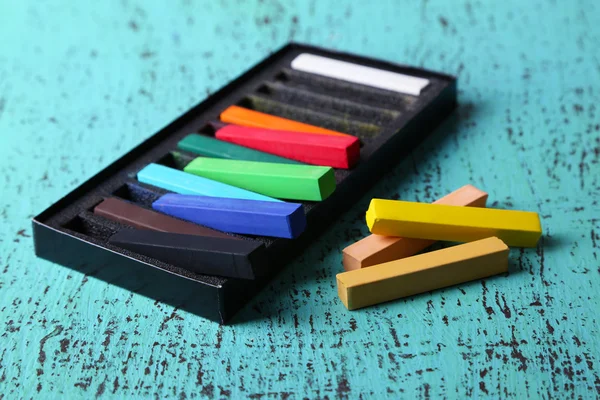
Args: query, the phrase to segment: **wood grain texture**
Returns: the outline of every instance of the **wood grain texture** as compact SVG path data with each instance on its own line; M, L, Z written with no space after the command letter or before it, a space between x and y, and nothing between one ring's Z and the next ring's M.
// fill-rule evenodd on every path
M162 3L137 1L78 3L67 0L39 1L0 2L0 274L0 398L262 398L467 398L594 398L600 394L600 352L598 314L600 307L600 165L600 58L600 5L595 1L512 1L494 2L429 0L424 2L286 1L239 2L234 0ZM290 39L458 74L460 109L428 140L363 197L361 201L241 311L239 325L223 327L34 257L30 218L258 60ZM509 274L349 313L336 297L335 274L341 271L341 249L368 234L363 215L372 197L429 202L469 182L489 192L491 207L539 211L545 235L536 248L511 251Z

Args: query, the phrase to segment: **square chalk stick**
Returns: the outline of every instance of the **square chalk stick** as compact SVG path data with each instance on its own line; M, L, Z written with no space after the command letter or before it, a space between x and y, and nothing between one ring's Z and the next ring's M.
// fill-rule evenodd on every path
M281 130L290 131L297 131L318 134L330 135L351 136L347 134L316 126L261 112L233 105L223 111L220 115L220 120L226 123L244 126L260 128Z
M157 164L150 164L138 172L137 177L140 182L155 186L170 191L181 194L188 194L217 197L279 202L281 200L276 199L246 190L182 171Z
M252 240L233 240L228 238L206 237L145 230L124 229L109 238L109 243L115 246L183 268L196 273L247 279L255 279L263 273L266 264L265 249L264 245L260 242Z
M200 157L195 159L186 166L183 171L209 179L231 185L264 195L282 199L316 201L324 200L335 190L336 184L333 168L328 167L305 165L296 165L220 159Z
M288 158L279 157L268 152L253 150L251 146L237 145L233 142L229 143L226 141L214 139L205 135L195 134L190 134L178 142L177 146L181 149L187 151L200 155L208 157L238 160L279 163L294 164L301 164L298 162Z
M372 234L354 243L343 250L343 267L347 271L363 268L414 255L434 243L435 241L423 239L416 239L388 236L384 236ZM435 201L434 204L441 204L461 206L485 207L488 196L488 194L478 189L471 185L466 185Z
M338 294L343 303L348 309L352 310L469 281L507 272L509 248L496 236L480 240L377 265L367 268L341 273L336 276L337 280Z
M164 232L194 235L205 236L218 237L230 239L238 239L224 233L198 225L184 221L150 210L144 208L131 203L114 198L107 198L94 208L94 214L99 215L105 218L141 229L153 230Z
M294 238L298 236L305 230L306 220L303 208L301 204L283 202L267 202L261 201L172 194L166 194L152 204L154 209L163 213L200 224L226 232L286 238Z
M307 53L299 54L292 62L291 65L292 69L315 74L345 81L416 96L420 95L421 91L429 84L429 80L426 79L365 66L329 58Z
M320 135L305 132L276 130L270 129L245 127L233 125L228 125L217 130L215 135L218 139L265 152L315 165L349 169L358 162L360 155L360 144L358 138L350 136ZM255 160L259 162L268 160Z
M539 215L534 212L492 209L487 208L467 207L376 199L372 199L366 215L367 224L372 233L382 235L459 242L465 242L477 240L492 236L496 236L510 246L525 247L535 247L542 233Z

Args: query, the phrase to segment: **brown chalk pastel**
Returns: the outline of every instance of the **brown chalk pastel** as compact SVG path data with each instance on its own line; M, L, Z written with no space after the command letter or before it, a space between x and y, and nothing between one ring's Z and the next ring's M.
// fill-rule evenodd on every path
M107 198L94 208L94 213L111 220L135 227L135 228L165 232L194 235L235 239L237 238L218 231L178 219L153 211L143 208L131 203L114 198Z

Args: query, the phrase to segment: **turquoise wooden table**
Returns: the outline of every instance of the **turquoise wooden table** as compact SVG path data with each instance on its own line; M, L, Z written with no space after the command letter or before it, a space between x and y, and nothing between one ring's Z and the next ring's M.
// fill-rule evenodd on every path
M594 398L600 395L600 191L600 4L596 1L425 1L421 2L289 1L119 2L3 1L0 9L0 398L253 398L257 399L380 398ZM297 260L290 265L240 313L239 325L221 326L34 257L30 218L289 39L456 74L459 78L459 109L422 145L369 192ZM341 270L341 249L367 234L363 216L371 196L430 201L469 182L489 192L494 207L539 211L545 234L537 249L512 249L508 274L349 313L337 298L334 276Z

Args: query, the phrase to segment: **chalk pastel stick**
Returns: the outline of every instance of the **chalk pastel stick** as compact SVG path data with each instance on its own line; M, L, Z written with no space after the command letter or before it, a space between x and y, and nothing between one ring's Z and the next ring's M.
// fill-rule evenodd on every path
M360 144L358 138L350 136L316 135L311 133L275 130L228 125L216 131L215 136L218 139L254 149L304 162L310 164L348 169L358 162L360 155Z
M124 229L109 238L109 244L186 269L195 273L247 279L254 279L261 275L266 267L265 247L261 242L250 240L238 240L161 232L142 230Z
M367 268L337 274L338 295L347 309L352 310L465 282L507 272L509 248L496 236L480 240L377 265Z
M266 196L236 187L171 168L157 164L149 164L137 173L137 177L140 182L155 186L170 191L181 194L188 194L217 197L245 199L278 202L281 200L271 198Z
M329 167L268 163L199 157L195 159L185 167L184 171L213 180L221 182L268 196L284 199L298 200L319 201L328 197L335 189L336 184L333 170Z
M372 234L354 243L343 250L343 266L346 271L349 271L387 262L402 258L411 256L419 252L435 242L431 240L395 237L391 236L384 236ZM471 185L466 185L435 201L434 204L442 204L458 206L462 206L485 207L488 196L488 194L478 189Z
M301 164L296 161L288 158L279 157L268 152L254 150L250 148L237 145L226 141L218 140L205 135L195 134L190 134L180 141L177 145L180 149L204 156L209 157L238 160L279 163L292 164Z
M265 236L288 238L295 238L303 232L306 226L306 220L302 204L279 202L271 202L183 195L167 194L153 203L152 207L160 212L227 232Z
M115 198L107 198L94 208L94 214L99 215L105 218L137 228L164 232L184 234L217 237L232 239L238 239L224 233L164 215Z
M344 133L339 132L319 127L264 113L233 105L229 107L220 114L220 118L223 122L242 126L291 131L297 131L328 135L351 136Z
M487 208L465 207L377 199L373 199L366 214L367 224L372 233L381 235L460 242L467 242L493 236L497 236L509 246L526 247L535 247L541 235L541 224L538 213L532 212L491 209Z
M422 78L365 66L333 59L312 54L304 53L297 56L291 63L292 69L364 85L397 92L418 96L425 87L429 84L429 80Z

